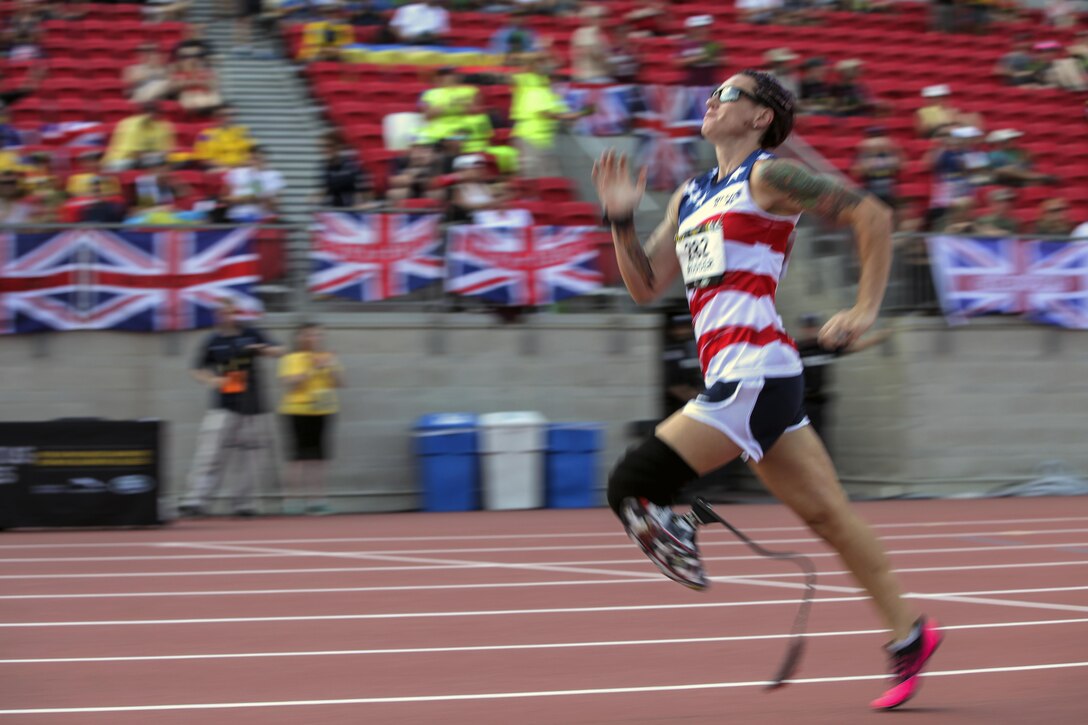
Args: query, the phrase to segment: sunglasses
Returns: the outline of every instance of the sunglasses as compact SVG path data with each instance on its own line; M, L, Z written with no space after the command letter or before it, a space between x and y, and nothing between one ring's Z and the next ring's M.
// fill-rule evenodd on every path
M738 87L723 84L710 94L707 100L707 104L715 100L721 103L730 103L738 101L742 97L746 98L757 104L766 106L768 104L757 96Z

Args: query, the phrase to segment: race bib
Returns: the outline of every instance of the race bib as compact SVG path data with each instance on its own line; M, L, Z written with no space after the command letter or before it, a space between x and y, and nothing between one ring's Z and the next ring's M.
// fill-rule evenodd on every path
M689 286L705 286L720 278L726 272L726 262L722 231L718 227L677 237L677 253L685 284Z

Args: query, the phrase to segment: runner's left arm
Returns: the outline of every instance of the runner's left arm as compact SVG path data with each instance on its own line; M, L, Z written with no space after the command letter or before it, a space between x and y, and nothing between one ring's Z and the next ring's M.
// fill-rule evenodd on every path
M752 175L753 192L761 206L772 213L787 215L810 211L833 223L851 227L856 239L861 266L857 297L854 307L840 312L831 317L821 330L819 340L824 346L834 349L850 346L876 321L887 285L891 261L892 214L889 207L873 195L852 189L833 179L813 173L796 162L782 159L771 159L757 164Z

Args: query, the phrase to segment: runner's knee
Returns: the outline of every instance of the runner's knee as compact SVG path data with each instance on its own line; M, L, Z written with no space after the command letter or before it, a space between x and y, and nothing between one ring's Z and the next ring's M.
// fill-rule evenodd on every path
M696 472L669 446L656 437L651 437L641 443L630 448L617 463L610 473L607 492L609 505L618 515L623 499L629 497L643 497L658 505L670 505L683 485L697 477Z

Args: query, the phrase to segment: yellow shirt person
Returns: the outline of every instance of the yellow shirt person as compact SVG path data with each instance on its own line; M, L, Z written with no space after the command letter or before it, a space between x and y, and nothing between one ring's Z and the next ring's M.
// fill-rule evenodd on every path
M102 164L107 167L114 167L122 164L129 165L137 161L143 154L167 154L174 149L175 142L174 127L169 121L158 117L152 112L129 116L118 122L111 137L110 143Z
M278 377L287 384L279 409L280 413L286 415L329 415L339 412L339 403L336 391L342 369L330 352L295 351L280 359Z
M245 126L237 125L227 125L207 128L199 133L194 143L193 156L211 167L238 167L246 164L250 158L250 150L255 145Z

